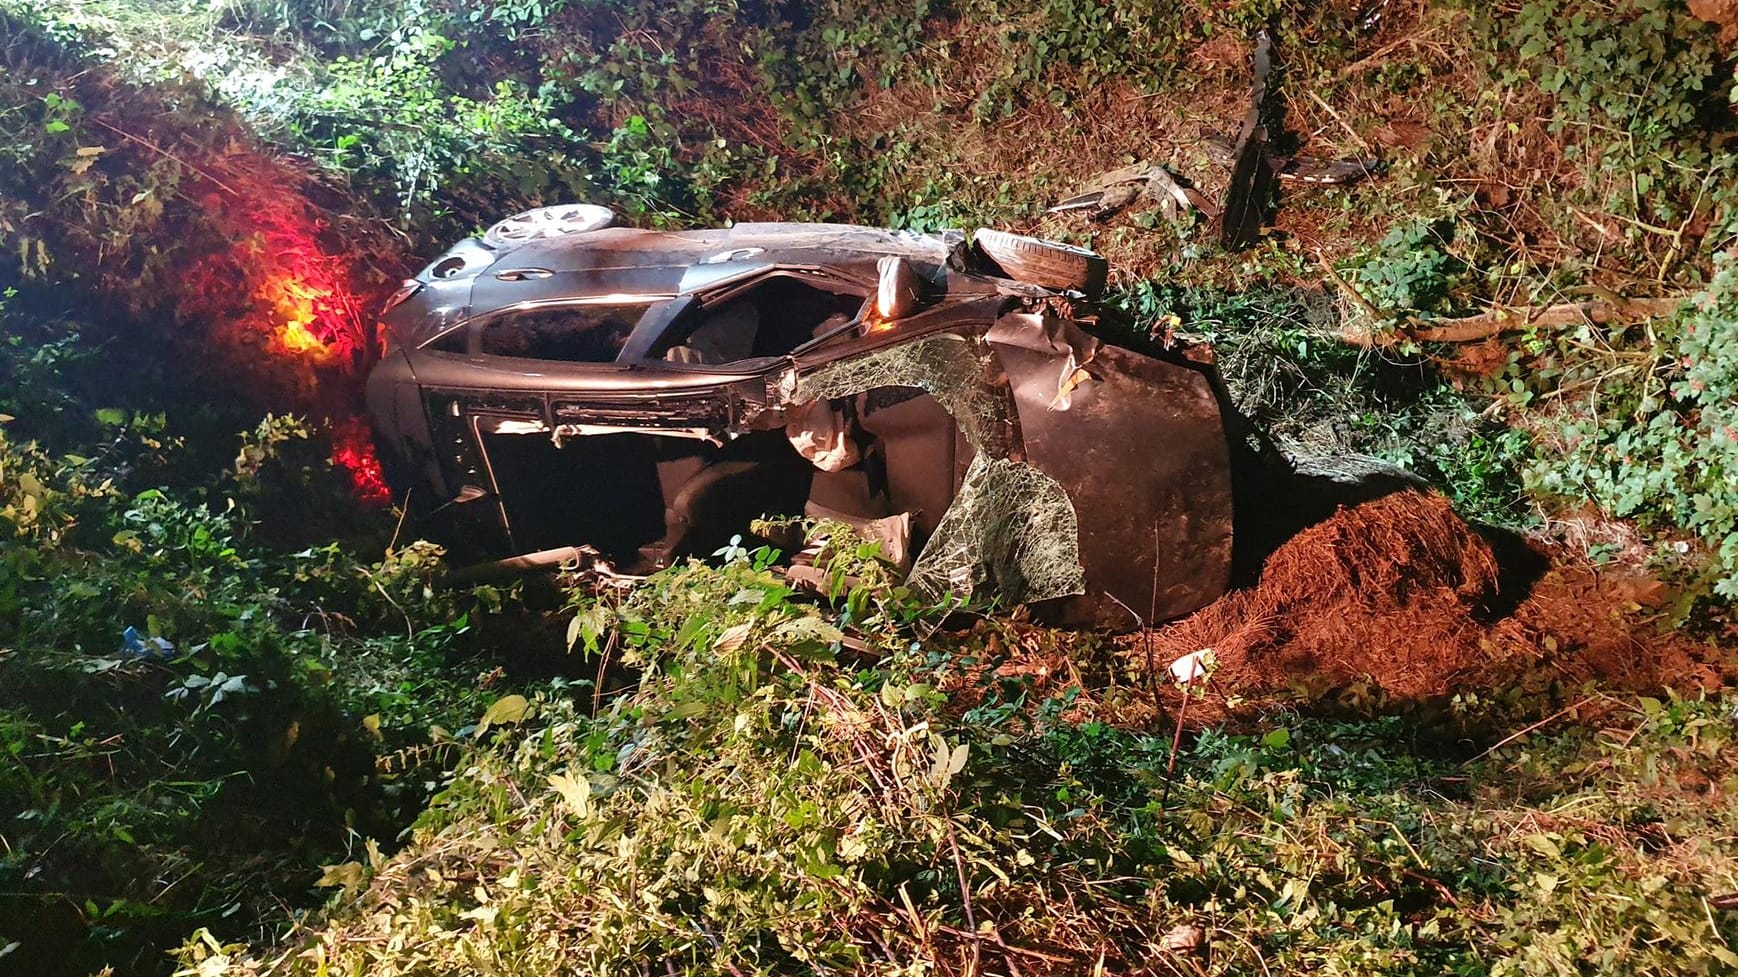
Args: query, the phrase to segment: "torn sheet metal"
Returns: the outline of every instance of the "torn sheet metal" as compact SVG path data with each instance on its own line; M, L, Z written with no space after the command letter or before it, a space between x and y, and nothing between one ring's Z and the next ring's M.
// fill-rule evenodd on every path
M1264 30L1259 36L1253 55L1254 76L1250 98L1250 106L1232 151L1233 170L1226 194L1221 223L1221 243L1226 249L1236 250L1253 244L1259 237L1271 196L1274 174L1267 158L1268 135L1264 119L1268 94L1267 77L1271 69L1272 45L1270 36Z
M1094 219L1101 219L1117 212L1136 202L1140 198L1142 191L1140 187L1131 185L1119 185L1106 188L1092 190L1067 198L1048 208L1045 213L1064 213L1089 210Z
M1093 376L1087 368L1101 347L1099 341L1068 321L1046 313L1013 313L1002 316L985 335L985 341L995 345L1038 353L1049 359L1056 370L1055 391L1045 407L1048 411L1067 410L1071 405L1073 391Z
M1185 189L1165 167L1154 165L1149 172L1144 188L1147 195L1158 202L1163 216L1168 220L1174 221L1194 208L1193 202Z
M953 417L976 452L957 494L912 568L908 581L917 591L934 596L986 588L1012 602L1058 601L1065 618L1123 627L1177 616L1216 598L1228 584L1232 530L1230 462L1209 364L1157 359L1104 343L1067 319L1043 311L1005 313L979 336L940 334L818 370L799 379L794 395L797 402L839 398L879 387L915 386L930 392Z
M798 379L796 402L841 398L884 387L918 387L928 392L948 411L975 452L957 493L915 563L907 581L914 590L932 597L986 589L1013 603L1041 601L1085 594L1085 574L1079 558L1079 529L1074 506L1063 487L1052 478L1018 458L1019 433L1005 382L987 346L976 336L941 333L820 368Z
M1122 627L1184 614L1220 595L1228 585L1233 523L1229 451L1222 431L1218 399L1205 367L1161 360L1100 342L1069 321L1042 314L1003 315L986 336L1011 386L1026 461L1049 477L1081 514L1077 554L1088 571L1088 599L1066 615Z
M1354 159L1332 160L1301 154L1288 157L1270 156L1267 163L1281 181L1334 185L1348 185L1373 175L1383 167L1382 159L1374 157ZM1229 165L1235 163L1236 155L1231 140L1215 136L1204 139L1201 144L1207 155Z
M1163 165L1142 162L1102 174L1085 191L1062 200L1047 209L1046 213L1090 212L1093 219L1102 219L1135 203L1145 196L1158 205L1164 218L1174 221L1198 206L1188 190Z
M1296 155L1286 158L1273 160L1277 165L1277 175L1283 180L1341 186L1357 182L1377 172L1383 165L1381 160L1375 157L1343 160L1329 160L1303 155Z
M911 569L911 550L912 520L909 511L879 518L868 519L836 511L811 502L805 507L804 514L811 519L836 522L847 526L860 537L879 546L879 557L904 573Z

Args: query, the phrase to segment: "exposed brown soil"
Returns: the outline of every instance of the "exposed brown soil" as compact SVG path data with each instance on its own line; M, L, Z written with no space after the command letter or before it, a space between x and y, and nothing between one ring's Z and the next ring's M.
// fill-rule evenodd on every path
M1494 664L1506 664L1507 674L1549 672L1572 686L1595 681L1604 688L1656 693L1668 688L1686 694L1709 692L1738 683L1738 649L1730 634L1711 640L1665 629L1665 615L1658 606L1670 596L1667 588L1643 572L1627 567L1612 571L1580 563L1555 568L1534 587L1531 597L1491 631ZM1506 669L1492 668L1487 673L1493 679L1503 677Z
M1283 183L1269 233L1282 249L1302 258L1297 264L1191 260L1191 276L1236 289L1259 283L1319 286L1318 261L1342 262L1380 240L1401 214L1433 211L1437 193L1452 190L1477 199L1477 231L1508 265L1548 267L1574 257L1593 281L1627 294L1639 287L1633 255L1611 246L1626 230L1616 218L1559 206L1588 179L1573 138L1552 127L1550 96L1523 86L1502 90L1498 110L1463 116L1431 108L1440 97L1471 106L1489 98L1492 81L1472 37L1467 12L1424 0L1395 0L1351 56L1311 35L1292 37L1279 53L1287 78L1269 107L1281 118L1275 150L1331 159L1380 158L1384 165L1375 177L1346 187ZM872 90L861 107L839 122L858 140L890 139L962 178L988 185L1007 180L1039 200L1054 201L1088 188L1095 176L1142 158L1161 163L1212 200L1222 199L1230 169L1204 152L1205 138L1234 135L1249 107L1251 55L1248 39L1221 32L1179 51L1184 67L1160 94L1138 90L1119 79L1090 79L1059 68L1047 80L1069 96L1061 108L1039 98L996 122L975 122L972 107L1005 68L994 34L967 20L937 19L926 25L936 47L952 52L940 65L936 82ZM1117 275L1155 276L1179 262L1177 236L1155 224L1151 203L1142 202L1096 220L1085 212L1034 215L1009 229L1087 244L1109 257ZM891 193L921 193L927 167ZM1210 239L1211 219L1203 216L1196 240Z
M1528 542L1530 560L1547 568L1533 580L1512 579L1489 542L1465 523L1442 496L1406 490L1343 508L1279 546L1266 560L1258 582L1164 628L1116 639L1107 656L1087 644L1097 640L1013 621L984 622L961 643L981 650L978 663L943 683L954 709L976 706L992 681L1013 681L1027 687L1032 702L1076 687L1070 717L1145 727L1161 709L1172 717L1181 702L1180 688L1165 674L1156 701L1148 675L1199 649L1213 648L1217 666L1186 714L1191 728L1259 714L1282 702L1334 700L1343 703L1441 703L1457 695L1527 694L1546 707L1597 691L1658 694L1669 688L1688 695L1738 684L1738 641L1700 637L1667 627L1669 589L1634 562L1597 566Z
M1738 43L1738 0L1689 0L1688 8L1691 15L1706 22L1714 24L1721 28L1721 39L1728 44Z
M1159 667L1201 648L1213 648L1218 665L1209 684L1219 695L1259 696L1292 688L1322 690L1364 684L1392 699L1429 700L1526 683L1577 686L1594 680L1606 689L1703 691L1738 681L1738 660L1713 641L1662 628L1658 606L1668 598L1667 588L1633 566L1602 568L1579 562L1559 562L1544 573L1524 596L1505 592L1493 548L1459 518L1442 496L1403 491L1344 509L1286 542L1267 559L1257 585L1230 595L1187 618L1129 642L1124 653L1139 671L1149 650Z
M946 159L949 170L981 181L1009 180L1051 201L1088 188L1096 175L1142 159L1160 162L1211 200L1223 198L1230 168L1205 152L1206 138L1234 136L1248 110L1252 67L1248 40L1219 33L1181 53L1186 63L1173 88L1159 93L1140 91L1117 79L1082 82L1062 70L1052 81L1070 94L1066 108L1040 100L1017 108L1011 117L987 124L972 121L972 105L1003 67L993 36L966 21L935 20L928 27L938 42L957 49L936 85L902 85L873 92L845 124L860 139L895 133L900 142L925 148L926 155ZM1353 89L1326 96L1341 103L1339 118L1302 96L1285 104L1288 146L1324 158L1357 158L1373 154L1372 142L1382 142L1383 156L1420 169L1435 143L1414 100L1396 98L1391 105L1347 107ZM1346 189L1287 185L1272 228L1277 235L1295 239L1301 252L1337 260L1382 237L1390 207L1345 201L1393 195L1391 180ZM1106 255L1117 273L1146 277L1176 261L1176 236L1144 227L1137 216L1152 206L1144 202L1098 222L1081 213L1039 215L1016 226L1021 232L1085 241ZM1426 3L1395 3L1382 34L1369 40L1377 50L1420 30ZM1456 63L1425 38L1400 52L1447 73ZM1286 52L1306 73L1314 61L1310 45L1303 43ZM1343 120L1349 114L1372 125L1369 138L1360 136ZM1372 211L1370 219L1347 220L1347 212ZM1298 274L1297 283L1316 285L1314 274Z
M1479 614L1495 599L1499 566L1488 544L1471 531L1442 497L1398 492L1345 510L1297 535L1267 558L1258 586L1233 593L1201 611L1152 635L1156 659L1166 663L1201 648L1213 648L1218 665L1214 683L1233 688L1264 691L1284 687L1291 679L1309 676L1341 685L1370 675L1389 694L1411 697L1435 694L1481 663Z

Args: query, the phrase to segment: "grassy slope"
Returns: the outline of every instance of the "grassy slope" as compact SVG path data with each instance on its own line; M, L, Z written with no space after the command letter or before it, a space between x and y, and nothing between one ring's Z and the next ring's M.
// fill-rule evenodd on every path
M272 929L269 892L305 906L313 862L340 857L342 813L255 865L202 845L236 808L200 802L183 835L147 835L139 878L197 864L176 911L143 942L114 941L155 907L155 889L75 877L94 901L65 900L88 953L144 974L175 926L211 925L184 953L206 967L367 973L659 969L725 973L833 968L1048 973L1117 971L1396 973L1731 972L1727 704L1598 697L1490 756L1467 758L1568 700L1468 696L1450 717L1410 713L1337 721L1308 698L1251 733L1192 736L1171 778L1168 736L1083 720L1066 685L993 677L964 714L932 690L1007 654L995 641L892 622L912 612L883 591L865 593L843 617L796 601L743 565L675 573L628 599L612 651L650 669L640 687L591 717L572 688L555 687L516 723L462 751L411 847L387 863L361 855L327 873L346 893L288 941L221 949L251 932L224 914L236 891L253 901L241 920ZM94 41L95 57L147 88L188 62L266 139L347 176L363 210L407 229L422 250L518 204L574 196L609 200L648 223L818 216L922 226L985 221L1091 242L1116 258L1126 303L1142 319L1216 336L1251 413L1307 446L1354 448L1413 463L1481 513L1513 522L1529 510L1515 483L1528 437L1482 416L1485 363L1338 345L1337 327L1553 300L1580 286L1650 294L1698 286L1729 239L1729 155L1707 137L1731 76L1712 34L1671 5L1522 3L1493 12L1396 2L1368 29L1353 5L1232 4L1177 10L1148 3L919 6L914 13L855 3L776 11L696 4L557 4L546 18L500 3L471 27L442 8L341 3L180 7L102 2L6 5ZM48 562L23 604L67 612L6 633L1 667L38 677L6 703L9 792L55 826L13 833L17 876L70 825L100 863L119 866L160 804L162 770L103 773L113 724L193 674L348 661L331 697L360 715L382 714L388 745L417 744L497 693L466 687L479 666L445 660L451 608L413 605L422 568L403 568L405 620L339 556L289 559L250 548L215 576L235 592L287 583L253 642L165 677L152 668L85 673L111 637L112 609L44 595L105 581L92 561L145 582L128 614L160 609L186 644L230 631L229 606L186 607L183 574L212 574L195 552L154 564L113 539L136 504L121 499L72 538L12 547ZM1288 190L1271 239L1243 255L1217 253L1205 222L1176 231L1138 211L1098 224L1039 212L1095 172L1155 157L1214 192L1224 173L1199 148L1242 114L1248 30L1272 15L1280 30L1288 139L1318 155L1383 154L1390 169L1358 188ZM185 747L184 727L212 737L206 761L282 764L214 707L130 734ZM1494 350L1495 362L1545 368L1536 396L1580 381L1549 334ZM1048 635L1094 684L1129 678L1095 641ZM836 664L830 629L843 623L892 658L861 668ZM329 640L295 623L327 605L354 608L361 630ZM24 127L10 149L57 172L79 157ZM339 560L345 585L308 596L297 561ZM1377 307L1372 322L1318 271L1325 260ZM97 190L101 213L139 218L140 201ZM1208 950L1165 954L1154 947L1199 927ZM0 124L44 122L30 93ZM25 199L6 232L39 240ZM1550 413L1520 413L1521 428L1550 434ZM173 255L145 214L135 237ZM1677 359L1645 348L1643 374ZM155 124L198 126L163 108ZM184 517L225 533L229 519Z
M933 690L939 674L973 653L950 636L911 645L888 620L898 603L864 592L856 631L881 660L860 668L838 664L836 615L801 602L746 558L720 569L690 568L664 574L624 600L580 601L585 621L622 637L615 653L647 669L636 690L592 717L559 691L470 755L399 858L365 869L322 920L275 950L224 949L226 973L817 973L1000 973L1669 974L1733 972L1738 851L1732 844L1730 702L1592 699L1550 732L1480 751L1478 718L1343 720L1274 714L1254 733L1201 732L1172 771L1165 733L1068 719L1068 694L1033 702L1031 680L987 675L983 701L961 715ZM975 653L1000 664L994 645Z

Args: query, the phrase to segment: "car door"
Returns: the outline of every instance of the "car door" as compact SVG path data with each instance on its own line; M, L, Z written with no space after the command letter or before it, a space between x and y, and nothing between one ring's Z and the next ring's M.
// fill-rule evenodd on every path
M1068 320L1033 314L1012 314L1002 317L986 337L1011 386L1026 460L1062 485L1078 514L1080 559L1084 564L1092 619L1118 627L1178 617L1215 599L1228 587L1233 521L1229 449L1211 365L1176 358L1160 359L1101 342Z

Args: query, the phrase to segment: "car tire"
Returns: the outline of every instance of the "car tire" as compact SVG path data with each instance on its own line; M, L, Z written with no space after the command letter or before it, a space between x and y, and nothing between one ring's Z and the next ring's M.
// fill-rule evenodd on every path
M1103 291L1108 277L1108 264L1104 258L1094 252L1062 243L983 228L979 228L974 235L976 246L1012 278L1053 289L1079 291L1094 298Z
M494 248L511 247L531 241L584 233L608 227L614 222L615 214L610 208L589 204L564 204L527 210L499 221L490 227L483 236L483 243Z

